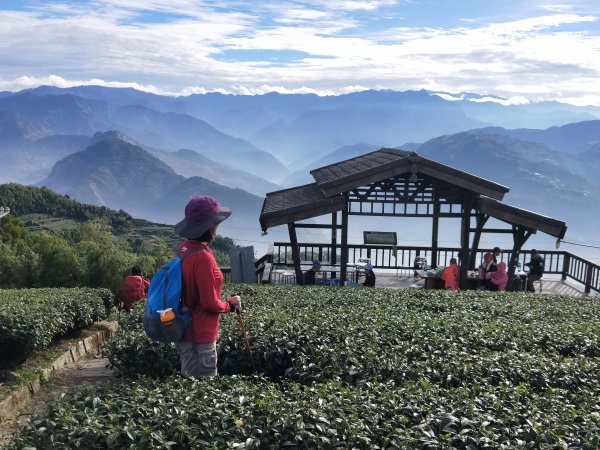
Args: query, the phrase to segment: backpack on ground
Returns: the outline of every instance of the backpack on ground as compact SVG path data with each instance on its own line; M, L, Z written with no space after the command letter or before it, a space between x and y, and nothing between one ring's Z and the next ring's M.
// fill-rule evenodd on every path
M175 342L181 340L185 331L191 320L190 313L182 310L183 306L182 297L183 278L182 263L189 254L205 250L198 247L186 251L181 258L177 256L162 267L158 271L152 278L148 292L145 313L142 320L144 329L147 335L154 340L165 342Z

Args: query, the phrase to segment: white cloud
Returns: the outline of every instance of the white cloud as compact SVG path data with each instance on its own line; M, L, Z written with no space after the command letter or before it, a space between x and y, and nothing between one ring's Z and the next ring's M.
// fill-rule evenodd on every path
M472 98L468 100L470 101L480 103L490 102L497 103L501 104L505 106L514 105L521 105L530 103L529 100L524 97L520 96L516 96L508 98L507 99L487 96L479 98Z
M24 76L11 80L5 80L0 78L0 90L18 90L34 88L43 85L53 86L61 88L66 88L80 86L100 86L118 88L131 88L151 93L162 95L175 95L175 93L164 91L153 85L148 85L132 82L107 81L100 79L78 80L68 80L62 77L54 75L44 77L36 77Z
M545 5L541 5L540 8L543 9L554 12L562 12L569 11L573 10L573 5L569 4L549 4Z
M505 97L510 103L553 98L580 103L600 104L600 37L591 31L598 24L598 18L588 14L576 14L564 4L545 5L545 9L561 13L486 24L481 19L455 28L392 28L381 32L358 33L360 23L351 11L371 12L405 2L386 1L305 0L274 2L172 0L95 0L75 7L68 3L45 4L23 12L0 11L0 60L10 62L3 65L1 87L11 90L34 86L36 82L59 85L66 83L86 84L94 78L158 93L181 94L213 91L237 93L263 93L267 88L281 92L313 92L319 95L339 94L352 89L385 88L402 90L423 88L444 92L475 92ZM278 51L283 59L274 63L260 57L264 50ZM146 21L144 13L170 14L168 20ZM286 50L309 56L285 61ZM239 55L248 55L241 61L232 60Z

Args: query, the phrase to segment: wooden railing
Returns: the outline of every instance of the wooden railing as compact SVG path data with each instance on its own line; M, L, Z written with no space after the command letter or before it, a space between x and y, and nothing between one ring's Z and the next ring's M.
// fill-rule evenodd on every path
M362 259L369 259L375 268L403 270L414 270L416 256L425 257L430 265L432 252L431 247L420 247L348 244L348 258L349 264L356 264ZM568 252L562 251L555 251L537 250L544 259L545 273L561 275L562 280L571 279L582 284L586 293L593 291L600 293L600 266ZM321 261L331 261L331 244L313 243L299 243L300 258L304 261L316 260ZM273 265L293 266L291 243L287 242L274 242L270 248ZM448 265L451 257L457 258L460 248L452 247L438 247L437 252L437 265ZM523 265L530 260L530 252L525 250L519 254L518 262ZM488 249L477 251L475 267L481 262ZM501 256L501 261L508 263L511 256L511 251L504 251ZM340 250L338 245L336 260L340 261Z
M260 258L255 262L255 269L257 277L258 282L263 283L270 283L271 279L271 275L273 268L273 243L271 243L268 248L267 253Z

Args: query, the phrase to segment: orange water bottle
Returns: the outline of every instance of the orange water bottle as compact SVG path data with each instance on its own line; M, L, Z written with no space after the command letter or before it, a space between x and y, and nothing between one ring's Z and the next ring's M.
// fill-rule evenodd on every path
M175 319L175 314L171 308L165 310L160 313L160 322L165 325L169 325L172 324Z

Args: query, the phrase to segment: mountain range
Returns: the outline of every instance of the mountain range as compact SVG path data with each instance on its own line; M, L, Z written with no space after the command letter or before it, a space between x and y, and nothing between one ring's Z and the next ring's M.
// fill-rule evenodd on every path
M79 200L126 211L161 222L177 222L189 196L207 193L238 209L232 217L232 234L242 230L249 236L258 233L258 217L264 193L313 181L308 171L386 146L401 148L509 186L510 191L505 199L508 203L565 220L578 239L600 240L594 223L600 220L598 171L600 167L600 107L579 107L553 102L506 106L496 102L486 102L476 94L460 94L461 100L447 100L447 95L424 91L368 91L338 96L265 94L257 96L237 96L212 93L185 97L160 96L129 89L86 86L66 89L43 87L14 93L0 92L0 181L42 185Z
M84 203L107 206L112 209L124 210L135 216L163 223L175 223L182 219L185 206L190 197L200 195L211 195L235 211L226 225L233 227L245 227L249 223L258 223L258 217L262 203L262 198L241 190L227 187L198 176L187 178L178 174L169 166L138 145L132 143L113 133L109 133L105 136L96 134L94 143L82 151L76 152L57 162L49 175L42 184L51 190L68 195Z

